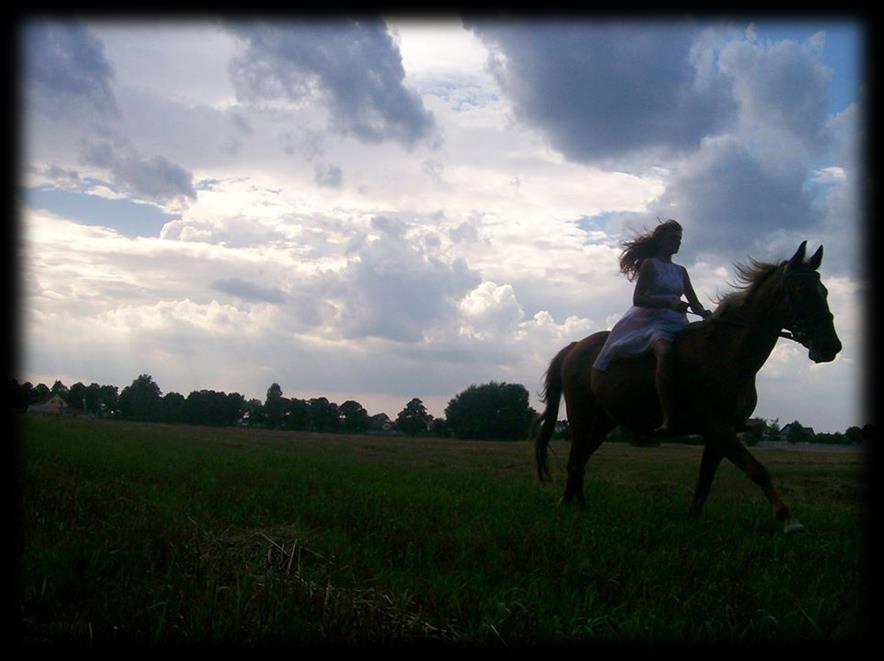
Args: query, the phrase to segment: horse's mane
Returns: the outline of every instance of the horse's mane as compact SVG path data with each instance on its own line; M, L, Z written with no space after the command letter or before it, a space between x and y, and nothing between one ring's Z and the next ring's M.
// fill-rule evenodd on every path
M737 279L737 283L729 283L736 289L717 298L717 306L712 315L719 318L725 313L741 307L749 301L753 296L786 262L782 262L775 264L749 258L749 263L734 263Z

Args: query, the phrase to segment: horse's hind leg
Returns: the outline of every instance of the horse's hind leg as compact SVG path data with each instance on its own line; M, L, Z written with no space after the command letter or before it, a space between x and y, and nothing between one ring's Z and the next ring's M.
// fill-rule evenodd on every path
M760 487L774 509L775 515L778 520L784 523L784 532L789 533L805 530L803 525L796 519L792 515L789 508L782 502L767 470L740 442L733 430L729 429L718 437L722 440L721 446L724 456L737 466L754 482Z
M574 420L571 424L572 437L571 448L568 464L568 475L566 487L562 501L565 505L576 498L579 505L585 506L584 488L583 487L586 464L591 456L598 448L615 424L601 409L596 408L590 419L583 417Z

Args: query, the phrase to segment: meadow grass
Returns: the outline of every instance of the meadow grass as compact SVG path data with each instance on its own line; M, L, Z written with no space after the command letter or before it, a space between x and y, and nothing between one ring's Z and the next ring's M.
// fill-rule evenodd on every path
M701 520L693 522L686 516L702 450L686 446L643 448L604 444L587 466L586 509L558 506L568 444L552 443L551 468L559 483L543 487L536 479L528 442L488 442L333 435L70 420L25 420L21 423L22 529L18 574L22 637L26 643L185 645L441 644L512 647L584 644L780 644L859 641L864 632L863 573L865 562L863 455L844 452L756 452L809 533L786 537L757 487L729 463L721 466Z

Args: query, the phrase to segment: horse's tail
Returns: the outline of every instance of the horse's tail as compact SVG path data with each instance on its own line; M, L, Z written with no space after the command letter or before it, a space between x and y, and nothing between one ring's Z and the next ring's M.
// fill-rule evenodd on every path
M547 451L557 420L562 390L561 368L565 358L576 342L572 342L558 353L551 362L545 376L544 388L541 399L547 404L544 412L536 418L532 426L532 435L535 445L535 454L538 476L541 482L551 479L547 463Z

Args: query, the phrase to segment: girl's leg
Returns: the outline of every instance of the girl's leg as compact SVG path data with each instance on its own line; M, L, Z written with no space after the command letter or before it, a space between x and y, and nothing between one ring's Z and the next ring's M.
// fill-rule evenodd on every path
M673 367L673 355L672 346L669 341L661 339L654 344L653 348L656 359L656 375L655 382L663 418L662 423L654 432L665 434L671 432L671 422L673 407L674 390Z

